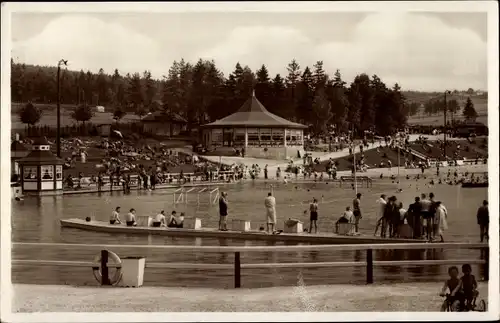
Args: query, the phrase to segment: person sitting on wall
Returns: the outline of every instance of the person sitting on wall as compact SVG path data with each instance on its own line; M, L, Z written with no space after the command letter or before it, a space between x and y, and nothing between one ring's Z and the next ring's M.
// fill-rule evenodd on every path
M166 221L164 213L164 211L163 209L160 213L155 216L152 220L152 227L158 227L165 226Z
M127 227L128 226L137 226L136 220L135 217L135 213L136 213L135 209L132 208L128 214L127 214L125 218Z
M172 213L168 222L168 223L167 227L172 228L183 228L184 217L184 213L182 212L178 217L176 211L172 211Z

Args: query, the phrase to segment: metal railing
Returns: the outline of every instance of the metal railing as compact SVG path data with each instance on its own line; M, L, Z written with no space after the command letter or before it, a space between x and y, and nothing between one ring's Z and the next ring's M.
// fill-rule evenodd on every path
M344 267L366 267L366 283L371 285L374 281L373 268L380 266L390 266L395 267L412 265L416 266L439 265L456 265L465 263L479 265L484 265L484 279L489 280L489 244L481 243L408 243L384 244L357 244L323 245L268 246L190 246L168 245L111 245L89 244L51 243L12 242L13 247L50 247L79 248L103 250L112 249L147 249L185 251L211 253L234 253L234 264L176 263L146 262L146 268L180 269L229 269L234 268L234 284L235 288L241 287L241 269L297 268L321 268ZM296 262L274 263L241 263L241 253L269 252L312 251L349 251L364 250L366 254L365 261L345 262ZM373 259L373 250L430 250L433 249L481 249L481 259L416 260L410 260L378 261ZM12 265L61 266L86 267L101 267L103 272L107 272L107 268L121 268L120 264L109 264L105 261L99 264L89 261L69 261L26 259L12 259Z

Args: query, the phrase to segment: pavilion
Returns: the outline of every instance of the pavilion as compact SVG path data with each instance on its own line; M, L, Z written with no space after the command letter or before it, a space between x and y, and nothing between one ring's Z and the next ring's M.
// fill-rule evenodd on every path
M260 158L285 159L291 157L295 157L304 150L304 139L303 132L307 126L289 121L269 112L256 97L254 91L252 95L237 112L221 119L203 126L203 146L210 151L216 150L220 147L230 147L244 151L244 156Z

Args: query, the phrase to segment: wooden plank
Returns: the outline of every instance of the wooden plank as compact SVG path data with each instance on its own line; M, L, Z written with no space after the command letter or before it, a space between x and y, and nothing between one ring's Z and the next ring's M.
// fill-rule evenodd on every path
M322 268L329 267L327 268L334 267L362 267L366 266L366 262L315 262L317 263L307 262L302 263L298 262L293 263L259 263L245 264L241 264L241 269L255 269L260 268L258 269L271 268Z
M313 245L275 246L190 246L168 245L131 245L109 244L104 245L98 244L82 244L60 243L24 242L13 242L12 246L49 247L82 248L101 249L147 249L178 250L224 253L243 252L247 253L254 252L278 252L322 250L327 251L358 250L408 250L449 249L485 249L489 248L488 243L462 243L458 242L452 243L418 243L376 244L357 244Z
M468 263L469 264L485 264L486 262L485 260L471 259L453 259L449 260L426 260L392 261L374 261L374 266L415 266L436 265L452 265Z

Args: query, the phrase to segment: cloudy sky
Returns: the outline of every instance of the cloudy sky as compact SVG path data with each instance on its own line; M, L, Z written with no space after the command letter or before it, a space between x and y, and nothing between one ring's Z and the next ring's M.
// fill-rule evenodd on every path
M156 79L166 75L172 62L181 58L193 62L200 58L213 59L226 76L238 62L255 70L265 63L273 76L277 73L286 74L286 66L294 57L303 68L321 59L328 73L332 74L339 68L348 82L358 73L378 74L389 86L397 82L405 89L424 90L464 89L487 89L487 17L485 13L405 13L321 12L315 13L213 12L207 13L100 13L93 14L12 13L12 55L15 61L43 65L53 65L61 58L69 59L69 69L98 71L100 67L110 74L116 67L123 73L151 70Z

